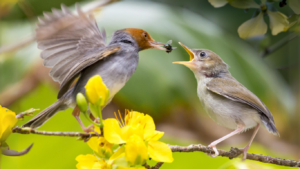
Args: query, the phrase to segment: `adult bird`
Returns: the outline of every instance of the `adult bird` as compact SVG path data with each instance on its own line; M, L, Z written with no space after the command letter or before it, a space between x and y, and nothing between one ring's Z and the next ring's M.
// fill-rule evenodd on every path
M223 126L234 130L233 132L213 142L209 145L214 151L215 155L212 157L218 156L218 151L216 148L217 144L234 135L255 127L254 132L248 144L243 150L243 159L246 159L248 150L261 124L263 124L269 132L279 136L279 134L276 128L272 114L260 99L240 83L233 77L231 75L228 69L228 65L215 53L206 49L191 49L179 42L179 43L188 53L190 57L190 61L182 62L174 62L172 63L185 65L191 70L192 70L198 82L197 91L198 96L203 106L208 114L214 121Z
M107 104L111 101L114 96L125 84L135 71L138 64L139 58L138 52L144 50L153 48L168 51L165 47L161 47L164 43L157 42L145 31L141 29L131 28L118 30L113 33L110 43L106 45L106 35L104 30L100 31L94 18L92 15L87 16L77 7L77 14L74 14L62 5L62 11L53 9L51 13L44 13L44 18L39 18L39 23L36 32L36 36L38 48L42 50L41 56L44 66L51 67L50 76L56 81L60 83L60 88L57 96L58 100L55 103L48 107L22 126L25 127L36 128L40 126L59 111L69 108L73 108L73 114L81 126L84 131L88 132L90 129L85 127L82 123L79 117L80 112L76 104L76 96L78 92L85 93L84 87L89 79L95 75L100 75L110 92ZM79 77L74 87L71 87L73 82Z

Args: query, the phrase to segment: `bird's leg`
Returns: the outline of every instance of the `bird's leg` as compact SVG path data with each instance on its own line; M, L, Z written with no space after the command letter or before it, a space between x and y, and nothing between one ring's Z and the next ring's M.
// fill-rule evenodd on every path
M89 132L93 132L98 133L96 132L95 132L93 128L95 127L92 125L88 126L90 127L85 127L79 116L80 112L79 108L77 107L79 106L76 106L72 113L72 114L76 119L80 125L84 132L89 133Z
M225 140L243 131L245 127L244 125L239 125L236 127L238 127L237 129L227 135L226 135L223 137L217 140L216 140L209 145L208 147L210 147L214 150L215 154L210 156L215 157L219 155L219 153L216 147L216 145Z
M260 125L259 122L255 128L254 132L249 142L246 147L242 149L243 151L243 159L241 160L245 160L247 156L247 152L249 148L257 133L259 129Z

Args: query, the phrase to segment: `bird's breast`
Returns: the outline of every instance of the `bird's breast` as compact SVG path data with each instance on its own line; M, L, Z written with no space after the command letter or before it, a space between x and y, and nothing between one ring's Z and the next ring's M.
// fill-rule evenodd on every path
M121 53L111 56L109 56L106 58L92 65L84 70L81 75L80 78L77 83L76 88L74 93L79 93L77 92L85 93L85 89L84 87L89 79L94 76L96 75L100 75L102 77L103 81L109 90L110 91L109 100L111 100L114 96L125 84L129 79L136 69L138 62L138 53Z

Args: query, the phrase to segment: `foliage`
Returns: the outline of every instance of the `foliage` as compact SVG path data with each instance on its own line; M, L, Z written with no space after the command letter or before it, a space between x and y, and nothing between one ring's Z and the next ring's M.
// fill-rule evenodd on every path
M267 25L264 20L264 16L265 14L269 16L270 24L270 28L272 32L272 35L276 35L281 32L286 31L296 23L299 25L300 20L290 21L288 17L284 14L278 11L275 7L276 0L272 0L267 2L266 0L262 0L260 6L253 0L208 0L216 8L224 6L228 3L232 6L236 8L245 9L253 8L258 9L254 13L252 18L244 23L238 28L238 32L239 36L243 39L252 38L264 35L267 31ZM300 2L296 0L292 0L289 5L294 12L298 19L299 17ZM295 16L292 15L290 18Z

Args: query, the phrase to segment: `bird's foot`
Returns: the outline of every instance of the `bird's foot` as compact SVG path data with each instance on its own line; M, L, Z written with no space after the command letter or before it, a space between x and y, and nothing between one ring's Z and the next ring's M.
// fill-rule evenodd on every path
M250 146L247 145L245 148L239 150L243 151L243 156L242 161L246 160L247 156L247 152Z
M219 154L218 149L217 151L216 145L212 144L211 143L208 147L212 148L214 152L214 154L208 153L206 153L212 157L217 157Z
M96 134L100 134L94 130L94 125L91 125L87 127L83 126L82 127L82 128L85 133L89 133L92 132Z

